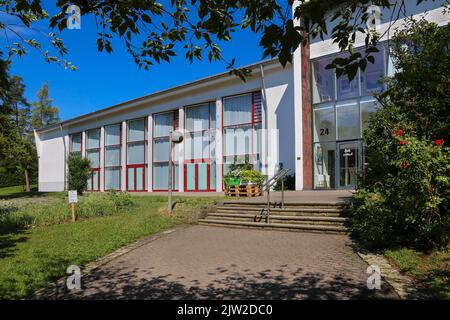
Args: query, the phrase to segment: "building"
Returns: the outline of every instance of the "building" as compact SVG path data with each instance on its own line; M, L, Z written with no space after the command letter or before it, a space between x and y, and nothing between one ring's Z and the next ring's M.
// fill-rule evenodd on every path
M262 61L249 66L253 75L245 83L226 72L154 93L71 119L36 131L35 136L39 159L39 191L63 191L67 185L67 173L66 160L69 154L80 154L92 160L92 176L88 182L88 191L122 190L138 192L165 191L168 187L169 133L173 130L184 131L184 141L175 147L173 183L177 192L222 191L222 177L231 163L248 161L269 178L281 168L290 168L295 175L296 189L331 189L354 188L357 182L357 174L364 169L364 147L362 133L369 115L377 109L373 93L384 89L380 79L394 72L389 54L388 38L394 32L386 33L390 12L380 12L374 7L377 31L383 35L375 65L371 64L352 81L345 77L337 79L334 71L324 68L340 52L330 39L315 40L295 53L293 63L284 68L275 60ZM440 25L449 24L449 15L443 13L442 7L446 0L430 1L408 7L407 15L421 16ZM364 47L364 39L356 39L360 47ZM395 27L402 27L402 19Z

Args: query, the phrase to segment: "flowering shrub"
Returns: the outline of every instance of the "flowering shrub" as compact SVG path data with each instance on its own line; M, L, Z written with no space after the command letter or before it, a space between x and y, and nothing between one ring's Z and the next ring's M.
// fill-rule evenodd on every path
M372 154L378 153L378 158L384 158L381 163L369 163L371 172L367 172L366 185L357 192L353 206L353 233L364 240L368 245L379 247L404 244L419 246L433 247L445 246L449 240L450 220L450 148L446 146L443 140L437 145L434 140L419 137L408 133L400 138L408 143L399 144L399 137L395 135L381 145L378 139L372 140L374 137L367 138ZM379 176L371 176L377 171ZM378 117L383 117L381 112L373 121Z
M450 53L447 46L450 41L449 26L440 28L434 24L421 20L411 22L408 28L396 34L391 44L394 65L399 72L387 81L388 90L377 96L380 106L377 112L372 116L364 133L366 143L365 158L367 165L352 205L353 218L352 233L370 246L385 247L400 245L411 245L419 247L445 247L450 239L450 110L449 105L450 85Z

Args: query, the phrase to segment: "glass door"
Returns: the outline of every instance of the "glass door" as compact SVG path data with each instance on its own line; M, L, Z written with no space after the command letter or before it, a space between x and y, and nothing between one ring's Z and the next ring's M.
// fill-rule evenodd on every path
M351 189L356 187L358 180L358 173L360 172L361 166L360 162L361 156L361 145L360 141L355 141L353 142L346 142L338 143L338 162L337 160L338 172L337 182L339 188L344 188Z

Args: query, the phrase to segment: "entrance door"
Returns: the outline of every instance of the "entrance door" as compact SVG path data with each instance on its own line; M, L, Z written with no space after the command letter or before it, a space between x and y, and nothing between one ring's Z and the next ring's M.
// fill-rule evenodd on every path
M361 150L361 144L358 140L354 142L346 142L338 143L337 147L338 149L338 157L337 161L338 169L337 183L339 188L352 188L356 187L358 178L358 173L360 172L361 166L360 162L361 156L360 154Z
M210 172L211 168L209 162L203 162L189 162L185 163L185 191L210 191L215 189L215 186L210 186Z

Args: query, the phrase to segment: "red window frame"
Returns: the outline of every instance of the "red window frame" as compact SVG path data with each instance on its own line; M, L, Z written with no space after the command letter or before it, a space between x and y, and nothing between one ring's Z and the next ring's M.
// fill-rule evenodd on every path
M122 174L121 175L122 167L122 132L123 128L122 127L122 123L115 123L117 124L113 124L105 125L104 128L104 173L103 179L104 177L104 187L106 192L106 173L107 169L119 169L119 189L114 190L116 191L120 191L121 190ZM115 126L117 125L121 126L120 127L120 135L119 144L111 145L107 145L106 142L106 128L110 126ZM107 147L119 147L119 165L117 166L106 166L106 151Z
M251 152L247 154L236 154L232 156L234 157L242 156L247 157L258 157L258 152L253 151L254 145L253 140L253 136L256 126L262 124L262 95L261 91L255 91L234 95L222 97L222 136L224 136L225 129L230 128L235 128L251 126L252 130L251 141ZM224 121L225 117L224 115L225 109L225 100L228 98L238 97L239 96L250 95L250 93L252 97L251 114L251 122L242 123L230 125L224 125ZM222 162L222 173L225 163L225 158L230 157L224 155L225 144L222 142L222 153L223 157Z
M186 146L184 149L184 159L185 157L184 166L184 192L212 192L216 191L216 186L211 186L211 148L211 108L215 106L215 102L211 101L208 102L186 106L184 108L184 127L187 133L186 125L187 111L189 108L193 108L208 104L208 128L206 129L194 131L189 131L190 134L201 133L202 135L206 132L208 132L209 141L208 145L209 149L208 153L209 157L204 159L202 153L202 158L186 159ZM206 163L207 169L207 189L198 190L199 183L198 168L198 163ZM195 190L187 190L187 165L191 163L195 163Z
M82 155L83 147L83 136L82 132L80 132L76 133L70 134L69 139L69 154L77 154ZM72 144L73 136L75 136L76 135L80 135L80 151L72 151Z
M154 186L154 164L159 164L168 163L168 161L155 161L154 158L154 146L155 140L157 140L165 138L169 138L169 136L161 136L155 137L155 116L163 114L172 113L173 113L173 130L177 130L179 126L178 123L179 120L178 109L175 109L171 110L155 113L152 114L153 123L152 142L152 186ZM175 168L177 164L179 166L178 162L173 160L173 170L172 174L173 180L173 184L176 180L175 174L176 172ZM154 188L151 190L156 191L169 191L166 189L156 189ZM173 191L179 191L178 186L173 185Z
M100 168L101 167L99 167L94 167L90 168L91 174L91 178L90 176L91 182L91 190L87 189L86 191L95 192L99 192L100 190ZM88 140L88 137L86 137L85 146L85 156L87 159L87 155L89 151L97 151L98 153L98 158L99 156L98 162L99 166L100 166L100 153L101 149L100 147L101 129L99 128L95 128L87 130L86 131L86 136L88 136L89 131L99 130L99 143L98 148L88 148L87 144ZM93 189L94 183L94 172L97 172L97 189Z
M127 137L126 150L126 174L125 172L126 179L126 190L129 192L147 192L147 186L145 182L146 167L147 157L146 153L147 153L147 117L140 118L138 118L127 120L127 132L126 139ZM128 164L128 145L137 143L143 143L144 149L144 162L140 164ZM144 120L144 140L128 141L129 137L129 122L136 121L139 120ZM137 168L142 168L142 190L137 190ZM128 176L129 168L133 169L134 175L134 189L129 189Z

